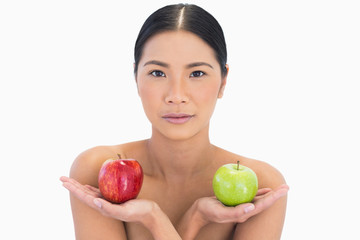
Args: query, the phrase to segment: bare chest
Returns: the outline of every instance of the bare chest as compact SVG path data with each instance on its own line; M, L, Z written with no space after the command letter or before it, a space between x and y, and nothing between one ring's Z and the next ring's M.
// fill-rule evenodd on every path
M229 223L227 224L210 224L202 228L199 233L196 237L195 239L198 240L232 240L233 238L234 233L236 225L234 224ZM125 226L127 234L127 239L132 240L149 240L154 239L149 231L141 225L140 224L132 223L126 223Z
M155 201L169 218L175 227L175 228L185 213L198 198L213 196L212 183L212 179L204 179L200 181L196 181L191 183L181 183L169 186L159 183L150 179L145 178L142 191L138 197L141 198ZM232 239L235 224L210 224L202 228L196 239L217 240L217 239L221 240ZM125 224L128 239L134 239L138 240L147 239L153 239L149 231L140 224L130 223Z

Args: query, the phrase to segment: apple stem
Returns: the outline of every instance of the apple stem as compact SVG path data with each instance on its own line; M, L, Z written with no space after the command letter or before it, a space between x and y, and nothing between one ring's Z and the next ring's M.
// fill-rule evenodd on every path
M237 161L237 170L239 170L240 161Z
M121 159L121 154L117 154L118 158Z

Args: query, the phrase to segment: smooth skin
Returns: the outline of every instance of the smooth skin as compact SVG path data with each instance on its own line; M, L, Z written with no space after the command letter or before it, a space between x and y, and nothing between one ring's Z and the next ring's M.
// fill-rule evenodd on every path
M280 239L285 216L288 186L280 172L265 162L247 158L227 151L211 144L209 138L209 123L218 99L223 96L227 78L221 75L220 66L211 47L196 35L183 31L169 31L156 34L147 41L138 68L136 79L137 88L146 114L152 125L152 135L150 139L113 146L100 146L85 151L76 158L71 168L70 177L61 177L64 187L70 191L70 195L76 238L80 240L103 239L113 240L128 239L204 239L273 240ZM119 153L124 158L133 158L140 162L144 171L144 182L138 198L122 204L112 204L102 199L98 189L97 177L102 163L106 160L117 156ZM249 167L258 175L259 190L253 202L239 205L235 207L226 207L213 196L212 179L216 171L221 165L238 162L242 165ZM164 116L181 113L190 116L185 123L175 123Z

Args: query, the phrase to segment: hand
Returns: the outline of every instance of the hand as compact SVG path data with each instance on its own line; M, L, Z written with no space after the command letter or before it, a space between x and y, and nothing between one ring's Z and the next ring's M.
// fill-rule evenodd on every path
M102 214L106 216L114 218L126 222L139 222L143 223L147 219L144 217L150 216L157 207L156 203L148 200L138 199L133 199L121 204L113 204L103 199L99 190L99 189L89 185L83 185L71 178L66 177L62 177L59 179L63 182L63 186L68 189L71 193L81 201L86 204L90 207L97 210Z
M267 188L259 189L252 203L246 203L238 205L234 207L229 207L225 206L219 201L214 197L209 197L201 198L197 200L197 209L201 218L203 226L211 222L220 223L227 223L231 222L238 223L242 223L251 217L263 211L275 203L278 199L287 194L289 187L285 184L284 184L274 190Z
M62 177L59 179L63 182L63 186L68 189L71 193L81 201L106 216L126 222L137 222L143 224L151 233L155 239L175 239L173 240L181 239L179 235L169 219L155 202L149 200L137 199L130 200L120 204L113 204L101 198L101 194L98 188L88 185L83 185L73 179L66 177Z

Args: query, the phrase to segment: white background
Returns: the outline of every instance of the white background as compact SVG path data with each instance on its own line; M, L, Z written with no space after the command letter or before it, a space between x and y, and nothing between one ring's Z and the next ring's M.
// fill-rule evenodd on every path
M359 181L360 139L359 117L360 45L360 10L358 1L305 0L301 1L193 1L213 14L223 27L227 41L230 72L224 98L219 101L211 125L211 138L214 144L242 155L266 161L276 167L284 174L290 187L287 216L282 239L360 239L358 217L360 213ZM74 235L68 193L58 180L61 175L68 175L72 162L79 153L93 146L117 144L150 137L150 126L143 112L140 100L137 94L132 69L134 43L141 25L149 14L172 1L130 1L125 4L120 1L69 0L55 1L13 1L0 1L0 121L1 197L0 212L1 224L0 239L74 239Z

